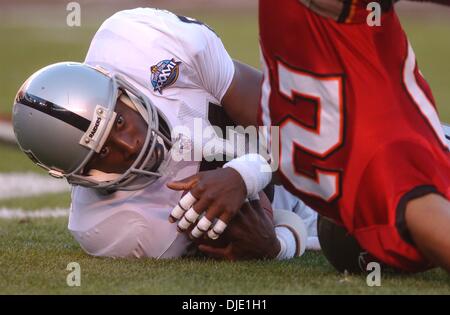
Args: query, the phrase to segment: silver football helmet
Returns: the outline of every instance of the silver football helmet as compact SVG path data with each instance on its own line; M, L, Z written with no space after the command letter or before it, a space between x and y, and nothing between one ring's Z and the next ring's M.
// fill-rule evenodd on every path
M20 147L35 163L48 171L50 175L59 178L66 178L70 184L107 190L137 190L148 186L161 176L160 167L164 159L164 150L157 150L163 146L170 149L171 143L169 127L163 116L152 102L132 84L130 80L118 73L109 73L101 68L74 62L63 62L48 66L34 73L22 86L16 96L13 111L13 125L15 134ZM130 167L123 174L107 174L94 170L86 173L85 167L93 156L100 151L108 137L116 117L115 109L117 98L126 95L127 104L140 113L148 125L145 141L139 155ZM162 133L161 124L166 127Z

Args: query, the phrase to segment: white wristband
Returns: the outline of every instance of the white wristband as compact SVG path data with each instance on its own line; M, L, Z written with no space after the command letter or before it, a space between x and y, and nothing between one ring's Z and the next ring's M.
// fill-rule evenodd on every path
M260 155L255 153L250 153L234 159L224 164L223 168L229 167L233 168L240 174L245 184L247 191L247 197L254 197L270 183L272 176L271 168L268 162Z
M294 236L292 232L286 227L281 226L279 227L275 227L275 229L276 235L280 243L280 247L281 247L280 251L275 259L280 260L289 259L294 257L296 253L296 241Z

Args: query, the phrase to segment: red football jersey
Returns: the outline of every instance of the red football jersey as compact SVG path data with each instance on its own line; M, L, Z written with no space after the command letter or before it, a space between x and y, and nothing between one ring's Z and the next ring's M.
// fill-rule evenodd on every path
M342 223L367 251L384 262L396 267L408 270L419 270L429 267L428 263L415 248L405 227L404 210L409 200L434 191L450 198L450 160L449 149L436 110L431 90L418 69L414 53L393 9L383 13L380 26L370 26L366 23L342 24L312 12L297 0L259 0L260 41L264 78L262 89L260 118L263 125L279 125L279 137L270 141L279 141L279 174L285 186L317 211Z

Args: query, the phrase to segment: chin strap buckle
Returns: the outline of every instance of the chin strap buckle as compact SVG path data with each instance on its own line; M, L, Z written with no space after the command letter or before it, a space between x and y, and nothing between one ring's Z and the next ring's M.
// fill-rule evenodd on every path
M59 179L64 178L64 174L60 171L56 170L54 170L53 169L48 171L49 175L55 178Z

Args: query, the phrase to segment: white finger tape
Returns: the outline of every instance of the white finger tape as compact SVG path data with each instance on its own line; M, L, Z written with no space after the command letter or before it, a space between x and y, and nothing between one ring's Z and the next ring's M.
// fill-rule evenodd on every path
M215 233L213 229L211 229L207 232L209 233L207 234L210 239L215 240L219 238L219 234Z
M178 205L172 210L171 215L171 216L178 220L184 215L185 211L183 208Z
M185 196L183 196L179 202L179 204L185 211L189 209L197 200L191 193L192 192L188 192Z
M186 220L190 222L190 223L194 223L197 219L199 216L199 214L195 211L193 207L192 207L186 212L185 216Z
M197 225L197 226L200 231L205 232L209 229L212 223L208 218L204 217L203 216Z
M219 235L223 233L227 226L227 224L221 220L219 219L215 224L212 230L217 234Z
M183 217L178 224L178 228L179 228L184 231L184 230L189 229L187 228L191 225L191 221L190 223L186 218L187 217Z
M191 237L198 238L205 232L199 230L197 226L192 230L191 235L193 236Z

